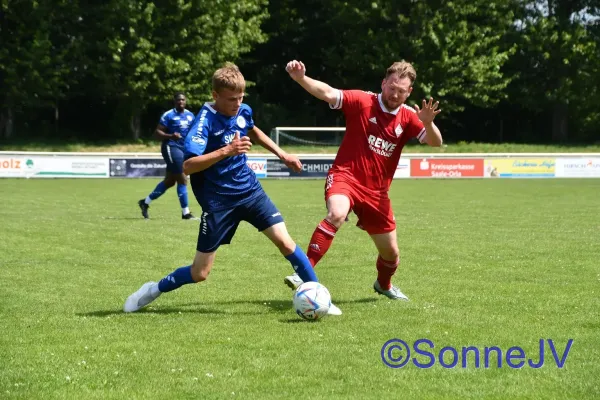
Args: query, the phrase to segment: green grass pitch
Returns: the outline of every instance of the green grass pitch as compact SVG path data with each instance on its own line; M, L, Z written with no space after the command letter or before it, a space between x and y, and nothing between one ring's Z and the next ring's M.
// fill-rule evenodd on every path
M344 314L312 323L301 320L292 310L292 293L282 282L292 269L267 239L246 223L241 225L232 244L219 250L209 281L168 293L139 313L123 314L123 301L145 281L156 280L193 259L199 222L182 220L174 188L152 204L149 221L142 220L135 201L146 196L159 180L4 180L0 180L0 398L135 399L280 399L284 398L339 399L413 398L418 399L591 399L600 397L600 180L395 180L390 193L395 208L402 262L394 281L412 300L395 303L373 293L376 252L368 236L354 226L355 216L339 232L330 251L316 269L322 283L326 285ZM569 338L574 340L564 367L558 368L548 347L543 368L496 366L476 368L472 356L465 367L445 368L438 362L430 369L420 369L411 363L399 369L386 368L380 357L382 344L394 337L410 343L425 337L435 343L434 355L443 346L497 346L506 352L512 345L524 348L527 358L539 359L539 339L553 339L560 357ZM324 217L323 180L289 181L262 181L264 188L283 213L292 236L304 249L316 224ZM199 215L201 210L192 197L191 210Z

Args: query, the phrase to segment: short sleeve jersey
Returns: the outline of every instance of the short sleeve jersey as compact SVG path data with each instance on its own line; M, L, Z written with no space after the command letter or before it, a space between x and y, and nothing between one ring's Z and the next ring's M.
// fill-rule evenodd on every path
M333 109L342 109L346 122L346 132L330 172L348 172L362 185L370 189L380 191L388 191L398 164L403 147L410 139L417 138L422 144L426 136L426 132L414 109L404 104L394 110L388 110L383 103L379 94L357 90L338 90L337 102L329 107Z
M175 108L163 113L158 123L166 127L169 134L180 133L181 139L177 140L173 139L167 139L163 141L170 145L175 145L183 147L186 136L194 119L194 114L185 108L182 112L178 112Z
M191 174L190 181L195 196L204 211L216 211L234 207L251 200L261 194L263 190L254 172L248 167L246 153L225 158L203 171ZM211 103L205 103L195 118L185 141L184 152L185 159L213 152L231 143L237 131L241 137L247 136L247 132L254 127L252 108L243 103L235 116L226 116L216 111Z

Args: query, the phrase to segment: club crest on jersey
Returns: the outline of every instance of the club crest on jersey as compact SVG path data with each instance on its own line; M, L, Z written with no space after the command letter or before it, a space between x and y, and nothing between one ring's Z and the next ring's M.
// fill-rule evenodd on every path
M396 136L399 137L403 132L402 126L400 124L396 127L395 132Z
M238 116L236 122L239 127L242 128L242 129L246 127L246 121L244 117L240 116Z

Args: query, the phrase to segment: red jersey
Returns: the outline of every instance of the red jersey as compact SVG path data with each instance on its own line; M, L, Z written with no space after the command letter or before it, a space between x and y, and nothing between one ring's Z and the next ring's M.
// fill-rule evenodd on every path
M410 139L417 138L422 144L425 140L426 132L414 109L404 104L394 110L387 110L381 99L381 95L357 90L338 90L338 100L335 105L329 105L333 109L342 109L346 122L346 132L330 172L348 172L363 186L378 191L388 191L398 164L403 147Z

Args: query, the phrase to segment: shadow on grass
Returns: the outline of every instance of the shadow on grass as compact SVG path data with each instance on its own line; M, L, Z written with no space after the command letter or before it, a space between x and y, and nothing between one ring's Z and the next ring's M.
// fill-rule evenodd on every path
M231 301L203 302L198 302L186 303L173 307L156 307L144 308L134 313L137 314L201 314L224 315L257 315L254 311L245 312L233 311L226 308L220 309L210 308L206 308L207 305L256 305L265 307L271 313L280 313L293 311L293 305L292 300L229 300ZM99 318L126 314L120 309L114 309L110 310L100 310L75 314L84 317L97 317ZM334 302L337 305L360 303L370 303L378 301L374 298L361 298L363 299L345 300L341 300ZM301 322L304 320L293 318L281 321L293 323Z
M133 313L136 314L222 314L232 314L225 311L205 308L190 309L186 309L175 307L169 307L167 308L145 308ZM83 313L78 313L77 316L94 317L104 317L128 314L119 309L115 310L102 310ZM250 315L254 313L242 313Z
M127 220L135 220L146 223L150 223L153 221L163 222L168 221L180 221L183 223L190 223L194 221L200 221L200 218L196 217L189 219L185 220L178 218L174 220L170 218L164 217L152 217L148 219L144 219L141 215L137 216L102 216L101 219L104 220L112 220L116 221Z
M225 305L245 304L263 306L270 309L271 311L278 312L287 311L293 309L293 304L292 300L278 300L234 300L210 302L210 304ZM334 304L339 305L345 304L368 303L372 303L379 300L376 298L360 298L362 299L342 300L334 301ZM187 303L181 306L198 306L205 305L208 303L195 302L193 303Z
M144 218L139 216L133 217L121 217L113 216L109 216L107 217L102 217L103 220L114 220L118 221L123 220L136 220L145 222L150 220L144 219Z
M317 323L321 321L322 321L322 319L314 320L305 320L298 316L299 317L293 318L284 319L278 320L281 322L290 324L299 323Z

